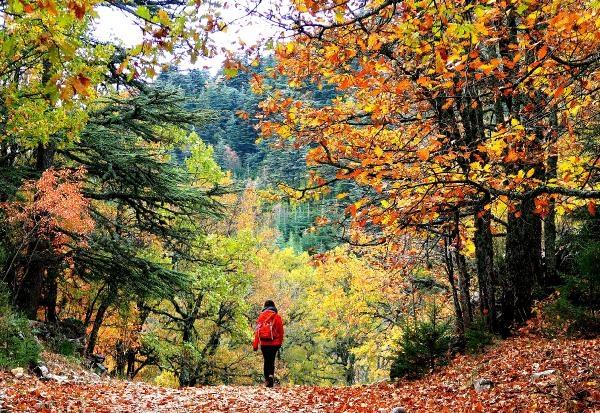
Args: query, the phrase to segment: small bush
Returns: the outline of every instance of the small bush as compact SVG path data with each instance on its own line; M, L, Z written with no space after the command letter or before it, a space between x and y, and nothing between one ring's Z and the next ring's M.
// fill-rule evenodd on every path
M436 367L447 362L452 342L451 326L449 321L441 318L437 306L433 305L429 312L428 317L424 320L406 324L399 344L399 351L392 363L390 374L391 378L407 377L411 379L418 378L430 372Z
M547 333L554 334L566 333L567 335L586 338L592 338L600 335L600 259L600 241L587 241L574 256L575 262L573 274L564 274L565 284L559 289L558 298L544 307L545 320L547 324Z
M468 353L475 354L481 353L486 347L492 344L495 338L495 335L489 331L488 327L485 322L485 319L478 317L473 322L465 331L465 338L466 350Z
M78 346L73 342L67 339L63 339L53 344L53 350L57 353L67 357L75 357L78 353Z
M27 367L37 362L40 354L41 348L31 331L28 320L13 311L9 304L9 300L7 290L3 284L0 284L0 368L4 368Z
M39 323L37 327L39 331L35 332L38 337L43 337L43 339L51 351L69 357L73 357L77 358L83 356L85 335L85 327L81 321L73 318L68 318L57 323Z

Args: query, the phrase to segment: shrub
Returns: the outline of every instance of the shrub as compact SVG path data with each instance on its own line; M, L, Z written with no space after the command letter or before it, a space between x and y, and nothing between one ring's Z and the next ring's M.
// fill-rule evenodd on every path
M494 334L490 332L488 326L487 326L483 317L477 317L469 327L465 331L465 338L466 350L468 353L475 354L480 353L488 346L493 343L495 336Z
M438 307L434 304L430 309L427 318L421 321L407 322L403 328L403 333L399 343L399 350L391 366L390 375L392 379L401 377L418 378L432 371L435 367L447 362L452 342L451 323L440 316Z
M575 264L571 274L567 274L563 276L565 283L559 290L558 298L544 308L545 319L549 322L548 331L553 334L564 332L572 336L592 338L600 335L600 259L600 245L599 241L588 240L574 255Z
M39 358L41 347L36 340L32 332L27 319L14 312L9 303L9 298L7 290L4 285L0 283L0 368L26 367L36 363Z
M53 351L64 356L69 357L73 357L78 355L78 346L73 342L67 339L63 339L55 342L52 346Z

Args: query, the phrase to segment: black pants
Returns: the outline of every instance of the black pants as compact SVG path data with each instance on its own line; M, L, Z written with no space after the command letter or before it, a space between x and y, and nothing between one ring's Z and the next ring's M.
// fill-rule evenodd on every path
M263 355L264 361L264 377L270 386L274 385L271 381L270 376L274 376L275 366L275 361L276 355L281 346L261 346L261 350Z

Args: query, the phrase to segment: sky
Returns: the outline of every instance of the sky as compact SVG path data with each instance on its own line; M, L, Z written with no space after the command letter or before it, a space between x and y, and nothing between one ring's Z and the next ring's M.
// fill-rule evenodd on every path
M239 39L249 46L254 45L264 37L271 36L276 33L276 29L265 22L253 21L248 18L244 18L243 10L230 8L222 10L222 18L227 22L232 22L226 32L222 32L211 35L213 40L218 46L235 49ZM99 7L97 10L98 16L95 20L94 36L101 41L108 41L114 43L120 43L126 46L134 46L142 41L141 29L135 25L131 17L122 11L106 7ZM211 59L205 58L198 59L197 63L184 62L179 65L181 70L188 70L194 68L205 68L214 74L219 70L223 61L223 55Z

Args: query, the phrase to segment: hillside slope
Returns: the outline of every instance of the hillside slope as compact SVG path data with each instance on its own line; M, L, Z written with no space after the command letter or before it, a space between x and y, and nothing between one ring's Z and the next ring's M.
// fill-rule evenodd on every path
M43 382L32 376L16 378L9 372L0 372L0 411L17 412L266 412L389 412L396 407L403 407L406 412L600 412L600 340L552 340L523 335L505 341L482 356L470 356L460 357L447 367L421 380L391 384L334 388L296 386L275 388L222 386L178 389L162 388L142 383L107 379L94 379L90 374L61 384L54 380ZM492 388L475 390L473 384L478 379L488 379L493 383Z

